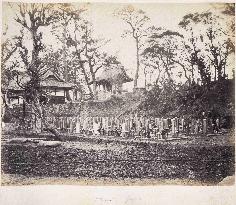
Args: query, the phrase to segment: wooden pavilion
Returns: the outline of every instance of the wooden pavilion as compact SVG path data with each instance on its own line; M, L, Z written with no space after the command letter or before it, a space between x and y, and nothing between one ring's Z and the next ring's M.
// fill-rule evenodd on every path
M133 81L133 79L128 76L124 68L121 64L110 64L109 66L105 66L101 74L96 78L96 82L95 95L98 100L105 100L109 99L112 95L118 95L122 94L123 90L123 84L129 82Z

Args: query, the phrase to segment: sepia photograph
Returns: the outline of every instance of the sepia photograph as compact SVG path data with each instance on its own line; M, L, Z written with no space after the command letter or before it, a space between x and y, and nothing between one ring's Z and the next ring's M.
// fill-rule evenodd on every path
M38 185L56 185L143 186L170 185L207 186L232 186L235 182L235 3L98 3L94 2L40 3L31 3L2 1L1 63L1 186Z

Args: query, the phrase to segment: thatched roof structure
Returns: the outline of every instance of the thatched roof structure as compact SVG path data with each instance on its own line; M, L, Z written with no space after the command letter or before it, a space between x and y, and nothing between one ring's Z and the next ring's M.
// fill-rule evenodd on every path
M133 81L133 79L128 76L124 68L121 64L110 64L109 66L105 66L103 71L96 79L96 81L98 84L107 83L107 82L111 84L120 84Z

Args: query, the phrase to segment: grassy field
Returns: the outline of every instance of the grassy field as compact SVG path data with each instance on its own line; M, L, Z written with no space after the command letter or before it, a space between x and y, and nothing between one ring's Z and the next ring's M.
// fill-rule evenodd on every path
M140 142L113 140L107 141L89 138L75 141L65 142L56 147L44 146L34 143L26 141L22 143L15 141L6 142L2 144L2 185L23 184L86 184L100 185L105 184L109 185L156 184L213 185L218 183L226 177L234 174L234 163L235 159L234 148L234 139L228 135L222 135L220 136L213 136L189 137L188 139L153 142Z

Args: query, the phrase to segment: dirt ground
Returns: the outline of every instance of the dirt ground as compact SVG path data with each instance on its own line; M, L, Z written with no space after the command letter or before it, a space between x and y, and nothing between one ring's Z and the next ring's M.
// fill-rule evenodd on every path
M234 137L229 134L225 135L205 136L191 136L180 139L172 139L165 141L158 141L155 139L119 139L110 137L101 139L90 136L85 136L73 141L50 144L32 142L30 138L13 138L10 136L5 136L2 145L2 185L18 185L41 184L69 184L92 185L162 185L166 184L199 185L215 185L219 183L227 177L234 175L234 163L235 159L234 146ZM233 182L232 176L229 184Z

